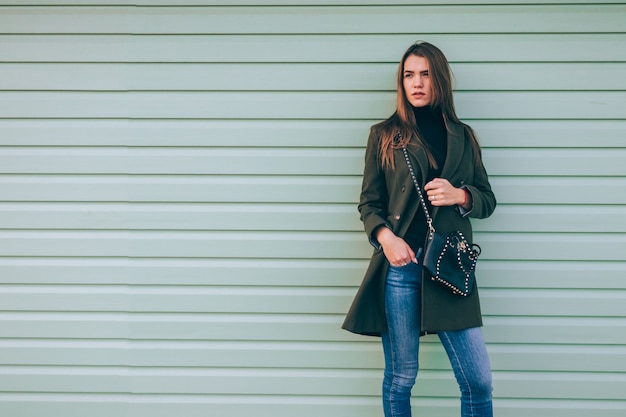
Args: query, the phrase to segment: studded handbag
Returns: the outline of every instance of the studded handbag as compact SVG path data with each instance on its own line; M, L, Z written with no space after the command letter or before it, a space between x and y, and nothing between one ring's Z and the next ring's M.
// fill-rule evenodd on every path
M478 258L481 252L480 246L476 244L470 244L463 234L459 231L444 233L438 233L435 229L421 190L417 181L407 150L403 148L404 155L414 185L426 218L428 229L428 234L425 242L423 264L431 276L432 280L442 285L456 295L467 296L472 293L475 283L475 269Z

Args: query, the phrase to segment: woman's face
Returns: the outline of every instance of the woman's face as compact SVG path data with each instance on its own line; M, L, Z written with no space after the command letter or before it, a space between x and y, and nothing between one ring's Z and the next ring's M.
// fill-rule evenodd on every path
M426 58L414 55L411 55L405 60L403 72L403 85L406 98L413 107L423 107L431 104L433 100L431 81L429 71L429 64Z

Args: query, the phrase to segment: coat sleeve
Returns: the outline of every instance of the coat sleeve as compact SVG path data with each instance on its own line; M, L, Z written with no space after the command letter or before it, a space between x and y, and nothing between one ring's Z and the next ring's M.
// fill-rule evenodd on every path
M467 216L475 218L487 218L494 212L496 205L496 199L489 182L488 175L482 161L482 155L479 154L478 162L475 164L473 180L471 184L464 184L462 188L465 188L471 195L473 203L471 209L465 212L461 210L461 213L464 217Z
M380 249L380 245L374 237L374 233L378 227L383 226L391 227L387 220L388 212L388 203L389 197L385 177L385 173L381 166L379 152L379 148L380 138L373 128L371 129L368 140L365 156L365 162L361 193L358 208L363 225L370 242L375 248Z

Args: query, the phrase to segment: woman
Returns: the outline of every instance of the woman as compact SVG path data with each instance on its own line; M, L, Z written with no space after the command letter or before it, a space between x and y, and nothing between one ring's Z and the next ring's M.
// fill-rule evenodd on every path
M417 42L406 51L398 68L397 109L388 119L372 127L366 148L364 173L359 209L366 233L375 249L363 281L343 325L344 329L360 334L381 336L385 361L383 385L383 408L385 417L411 417L410 396L418 371L418 354L420 334L437 333L449 358L461 392L461 416L492 416L491 373L488 356L480 327L482 323L478 293L476 289L467 297L455 295L433 281L422 266L420 257L427 232L427 224L402 151L406 146L436 230L441 233L460 229L471 243L472 235L469 217L484 218L493 213L496 201L481 159L481 151L472 129L459 120L454 109L452 90L452 75L446 57L437 47L425 42Z

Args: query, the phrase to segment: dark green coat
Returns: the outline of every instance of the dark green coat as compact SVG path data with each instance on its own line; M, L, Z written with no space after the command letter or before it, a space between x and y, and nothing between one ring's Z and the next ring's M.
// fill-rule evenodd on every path
M368 141L365 157L365 167L359 209L366 233L375 249L361 285L342 326L346 330L360 334L379 336L386 328L384 308L384 283L389 264L382 250L373 237L373 233L381 224L390 227L396 235L403 237L420 206L417 193L414 187L401 149L394 150L395 169L381 168L379 160L379 135L372 128ZM435 208L431 213L435 229L439 232L461 230L468 240L472 241L472 228L468 217L485 218L492 214L496 205L496 200L488 180L488 176L481 161L479 165L475 164L474 151L462 125L449 123L447 153L441 176L449 181L453 186L466 188L471 194L473 205L469 213L461 214L457 206ZM433 333L439 331L464 329L483 325L477 288L468 298L454 295L430 279L425 271L422 281L422 333ZM428 160L424 151L415 146L408 146L408 151L422 189L428 170Z

